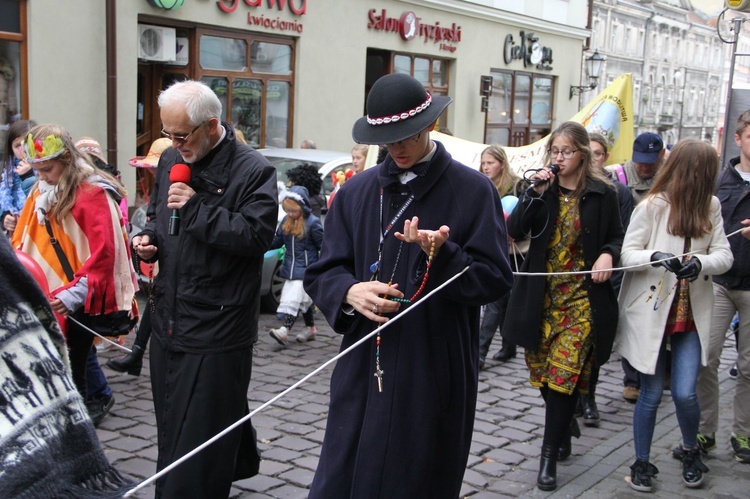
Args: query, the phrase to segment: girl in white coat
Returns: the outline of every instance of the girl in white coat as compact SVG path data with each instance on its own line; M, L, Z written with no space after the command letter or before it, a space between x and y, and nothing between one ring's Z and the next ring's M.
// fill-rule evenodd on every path
M658 471L649 460L657 409L661 399L666 368L665 351L671 349L671 391L683 440L683 480L688 487L699 487L707 469L701 461L697 441L700 412L695 390L699 367L706 364L713 298L711 275L725 273L731 266L733 259L723 227L719 200L711 194L719 166L716 150L701 141L685 140L676 145L658 175L646 199L635 208L623 244L620 263L624 266L654 264L633 269L625 273L619 300L619 320L615 349L641 373L641 392L634 411L634 440L636 460L631 469L631 488L649 493L652 489L652 478Z

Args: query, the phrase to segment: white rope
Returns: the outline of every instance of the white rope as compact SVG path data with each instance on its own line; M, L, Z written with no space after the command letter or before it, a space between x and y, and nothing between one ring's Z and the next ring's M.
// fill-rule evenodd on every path
M169 465L154 475L142 482L126 493L123 497L130 497L137 491L153 482L216 441L246 422L255 415L292 391L334 362L338 360L375 335L396 322L440 290L466 272L470 268L467 266L462 270L388 321L382 324L346 349L327 361L295 383L213 437Z
M665 261L700 253L696 250L677 255L671 256L661 259L648 262L641 264L637 264L629 266L597 270L562 272L551 272L547 273L537 272L513 272L513 275L520 276L547 276L570 275L581 275L599 273L605 272L624 271L642 267L651 266ZM745 228L741 228L727 235L727 238L740 233Z
M120 349L128 353L132 353L132 350L122 345L120 345L114 341L102 335L91 329L74 318L68 314L67 319L75 323L87 331L99 338Z

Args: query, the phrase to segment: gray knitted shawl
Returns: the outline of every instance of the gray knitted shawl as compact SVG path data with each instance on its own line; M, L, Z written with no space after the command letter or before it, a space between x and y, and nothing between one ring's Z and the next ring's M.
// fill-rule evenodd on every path
M104 454L82 399L75 387L68 372L67 354L63 337L46 298L31 276L18 261L5 237L0 236L0 498L85 498L120 497L131 485L109 463Z

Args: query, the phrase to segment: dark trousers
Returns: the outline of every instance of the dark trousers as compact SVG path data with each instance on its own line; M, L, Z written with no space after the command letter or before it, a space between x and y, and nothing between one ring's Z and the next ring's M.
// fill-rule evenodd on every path
M96 351L96 347L92 347L87 358L86 371L87 394L89 400L108 396L112 394L110 387L99 362Z
M66 337L66 343L68 347L71 373L75 386L85 401L87 399L87 362L92 348L94 336L69 319Z
M622 367L624 374L623 381L623 385L638 388L640 388L640 382L639 375L638 371L631 366L627 359L623 358L621 360Z
M505 295L495 302L490 303L485 306L484 314L480 328L479 338L480 344L479 351L480 355L480 359L485 360L496 331L501 327L505 319L509 300L510 293L506 293Z

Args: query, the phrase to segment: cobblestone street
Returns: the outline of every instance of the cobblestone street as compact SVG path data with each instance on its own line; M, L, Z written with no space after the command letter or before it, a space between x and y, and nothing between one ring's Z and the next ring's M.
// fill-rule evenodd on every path
M527 381L527 371L521 355L506 364L500 364L490 359L500 346L497 338L491 349L486 370L481 372L473 442L461 496L477 499L503 497L646 497L630 489L625 480L633 460L632 433L632 405L622 398L620 358L615 355L602 369L596 396L603 421L598 428L582 427L582 438L573 440L573 456L558 465L558 489L553 492L542 492L535 488L544 418L541 396ZM280 498L305 498L316 467L326 423L331 366L293 392L253 418L263 457L260 475L234 484L231 497L247 499ZM731 431L733 380L726 374L735 356L733 341L727 343L720 372L721 402L720 430L717 434L718 447L705 461L710 470L701 489L688 489L682 484L680 463L671 457L670 448L681 439L671 399L666 391L658 414L651 459L661 471L655 481L655 497L745 498L750 487L750 465L736 462L729 443ZM100 425L97 432L109 458L117 468L139 482L155 474L156 432L148 365L139 378L105 369L116 398L112 411ZM293 384L337 353L340 339L317 315L319 333L315 341L305 344L290 343L289 348L283 349L268 336L268 329L279 324L274 314L263 314L248 399L252 410ZM154 497L153 485L140 490L136 496L144 498ZM108 358L121 356L119 352L110 350L99 354L102 365Z

